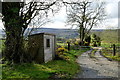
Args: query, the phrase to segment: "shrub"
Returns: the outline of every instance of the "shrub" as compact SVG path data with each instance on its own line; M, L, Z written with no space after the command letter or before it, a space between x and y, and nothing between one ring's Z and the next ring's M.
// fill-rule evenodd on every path
M63 47L59 47L61 48L57 48L56 53L56 58L58 59L65 60L69 60L69 56L67 56L68 52L67 54L68 50Z
M84 42L84 46L89 46L91 41L91 39L90 35L86 35L85 38Z
M61 53L66 52L69 51L63 47L61 47L57 49L57 52L63 52Z
M85 46L89 46L89 42L86 42L85 40L84 44Z
M79 45L79 43L80 42L76 41L75 40L74 45Z
M91 42L92 46L96 47L101 45L101 41L100 37L95 34L92 34L91 37Z

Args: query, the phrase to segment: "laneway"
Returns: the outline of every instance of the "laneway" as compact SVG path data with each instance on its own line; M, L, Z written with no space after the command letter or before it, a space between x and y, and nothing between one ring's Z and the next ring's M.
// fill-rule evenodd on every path
M88 51L84 53L80 56L78 57L77 62L78 62L80 66L82 71L75 76L75 78L111 78L118 77L118 62L114 61L108 61L107 59L100 55L100 49L102 48L98 48L97 52L95 54L95 58L90 58L90 56L88 54L92 51Z

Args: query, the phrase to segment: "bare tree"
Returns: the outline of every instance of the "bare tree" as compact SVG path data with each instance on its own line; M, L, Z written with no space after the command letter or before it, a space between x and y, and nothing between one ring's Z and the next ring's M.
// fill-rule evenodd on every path
M43 14L47 16L48 12L54 12L54 8L53 7L54 5L58 5L57 0L45 0L44 2L44 0L37 2L34 0L30 1L32 2L25 2L27 3L21 2L2 2L2 13L3 17L2 21L6 23L4 24L6 35L5 49L4 51L5 55L5 59L11 63L9 64L14 63L32 62L31 61L30 56L27 56L29 55L25 53L23 45L23 35L28 26L35 17L39 17ZM40 19L42 19L41 17Z
M11 63L17 63L28 62L32 62L29 60L31 60L30 56L26 56L30 54L26 54L25 50L24 52L23 42L24 36L23 37L25 30L29 27L27 26L31 23L35 24L36 22L33 20L36 18L38 18L41 25L46 23L47 22L45 16L47 17L50 16L50 13L55 13L62 7L59 5L65 1L59 0L32 0L30 1L28 0L28 2L2 2L2 14L3 16L2 20L5 24L4 25L6 34L5 49L4 51L5 59ZM32 31L34 28L33 26L33 28Z
M102 14L103 9L102 6L99 5L96 9L97 10L93 10L89 9L89 4L90 6L91 2L83 1L85 2L66 2L63 0L43 0L38 2L35 0L31 0L33 1L25 2L2 2L2 13L3 17L2 21L6 24L4 24L6 34L5 51L5 56L6 60L7 60L11 63L18 63L27 62L31 62L30 56L26 56L29 55L25 53L23 45L23 35L25 31L28 27L28 26L32 21L33 20L33 23L37 23L34 20L34 19L38 17L38 19L39 19L41 24L45 24L43 23L41 23L44 19L45 20L45 16L50 16L50 13L55 13L62 7L60 6L63 2L64 5L68 5L68 3L71 7L69 8L71 8L68 15L68 23L70 23L72 24L76 22L79 23L80 31L80 33L85 33L86 30L88 33L91 28L92 28L92 26L102 19L103 14ZM82 36L82 42L84 38L83 38L85 34L81 34ZM91 27L90 28L88 31L87 28L87 27ZM44 21L45 22L46 24L46 21ZM87 10L88 9L90 10Z
M86 35L89 34L89 33L93 26L95 26L103 20L104 20L105 16L104 9L104 4L103 2L99 3L95 2L91 2L87 0L82 0L84 1L79 1L72 3L74 4L69 3L67 4L71 4L69 7L67 14L67 24L70 25L77 25L78 28L79 26L79 31L81 43L82 46L84 44L84 40Z

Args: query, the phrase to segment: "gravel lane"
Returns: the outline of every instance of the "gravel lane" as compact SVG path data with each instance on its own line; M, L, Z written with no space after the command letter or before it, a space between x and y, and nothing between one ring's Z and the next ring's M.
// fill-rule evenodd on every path
M114 61L107 61L109 60L100 55L100 49L102 48L98 48L98 49L95 54L95 58L90 58L90 56L88 55L91 51L91 50L84 53L82 55L78 57L77 61L81 68L80 72L73 77L76 78L118 78L118 62Z

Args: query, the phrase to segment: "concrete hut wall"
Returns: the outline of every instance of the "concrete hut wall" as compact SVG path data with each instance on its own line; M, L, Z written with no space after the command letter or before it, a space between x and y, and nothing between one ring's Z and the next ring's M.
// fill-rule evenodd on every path
M29 47L29 52L32 57L33 60L37 63L43 63L44 61L44 44L43 35L31 35L33 36L29 36L29 43L30 49Z
M49 35L45 34L44 37L44 56L45 62L47 62L53 59L54 59L55 55L55 36L53 35ZM50 41L50 47L48 49L46 45L47 43L46 44L47 41L45 40L49 39Z
M29 46L29 52L32 57L32 58L36 63L40 63L47 62L53 59L54 59L55 55L55 35L48 34L43 33L37 34L36 34L29 36L29 40L28 40L30 48ZM47 41L45 40L50 39L50 45L49 49L46 45L47 43L46 44Z

